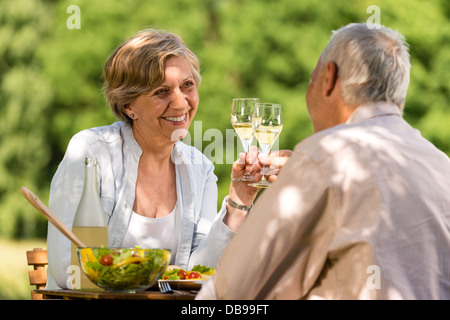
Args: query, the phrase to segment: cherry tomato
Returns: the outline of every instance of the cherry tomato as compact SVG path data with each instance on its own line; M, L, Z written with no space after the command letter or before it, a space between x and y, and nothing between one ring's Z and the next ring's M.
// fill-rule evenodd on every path
M177 272L177 276L178 275L180 279L186 279L186 275L187 275L186 271L182 269L181 269Z
M102 256L100 260L100 263L105 266L107 266L112 265L113 261L113 259L111 255L107 254L107 255Z
M201 278L201 276L198 272L194 271L192 272L190 272L188 276L188 279L194 279Z

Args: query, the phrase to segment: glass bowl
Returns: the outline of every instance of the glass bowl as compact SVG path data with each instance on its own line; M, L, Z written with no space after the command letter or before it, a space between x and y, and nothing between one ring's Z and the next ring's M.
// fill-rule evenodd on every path
M154 285L164 272L170 261L171 255L171 251L167 249L116 248L88 247L86 248L78 248L77 252L79 261L83 271L87 276L95 285L108 291L133 292L144 290Z

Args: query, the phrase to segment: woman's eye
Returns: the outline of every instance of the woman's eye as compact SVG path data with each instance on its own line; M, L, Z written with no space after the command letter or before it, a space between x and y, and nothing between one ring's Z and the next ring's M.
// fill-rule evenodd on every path
M168 90L169 89L162 88L164 89L159 89L154 92L154 94L155 96L159 96L167 94Z

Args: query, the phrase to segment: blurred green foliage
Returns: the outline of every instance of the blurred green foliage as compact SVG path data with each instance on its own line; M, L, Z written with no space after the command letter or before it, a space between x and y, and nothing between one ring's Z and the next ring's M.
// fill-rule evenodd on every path
M224 134L230 128L229 111L231 98L250 96L284 105L285 125L279 141L279 147L293 149L298 142L312 133L304 99L310 75L333 30L351 22L366 22L372 13L366 10L371 4L380 7L380 23L402 32L410 46L412 66L411 83L406 103L405 119L443 151L450 155L450 40L450 2L446 0L399 0L395 1L333 0L259 0L153 0L149 1L127 0L102 1L98 0L1 0L0 5L0 103L1 116L0 133L0 237L45 237L47 224L21 196L20 187L24 184L46 202L51 179L72 135L85 128L109 124L115 121L101 93L103 65L110 53L125 39L147 27L165 29L180 35L201 60L203 81L200 90L200 105L195 121L201 121L203 132L214 127ZM216 174L219 179L219 200L228 193L231 164L225 162L226 152L234 152L239 145L235 139L235 147L222 151L223 161L216 164ZM66 22L73 14L66 9L72 4L80 7L81 29L69 29ZM202 150L212 142L203 140Z

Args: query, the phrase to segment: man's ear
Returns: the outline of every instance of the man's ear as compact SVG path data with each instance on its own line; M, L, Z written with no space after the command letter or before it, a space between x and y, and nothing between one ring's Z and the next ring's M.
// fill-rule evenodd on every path
M331 61L329 62L328 62L325 68L325 74L324 81L325 79L324 93L326 96L330 96L335 88L337 79L338 79L338 68L335 62Z

